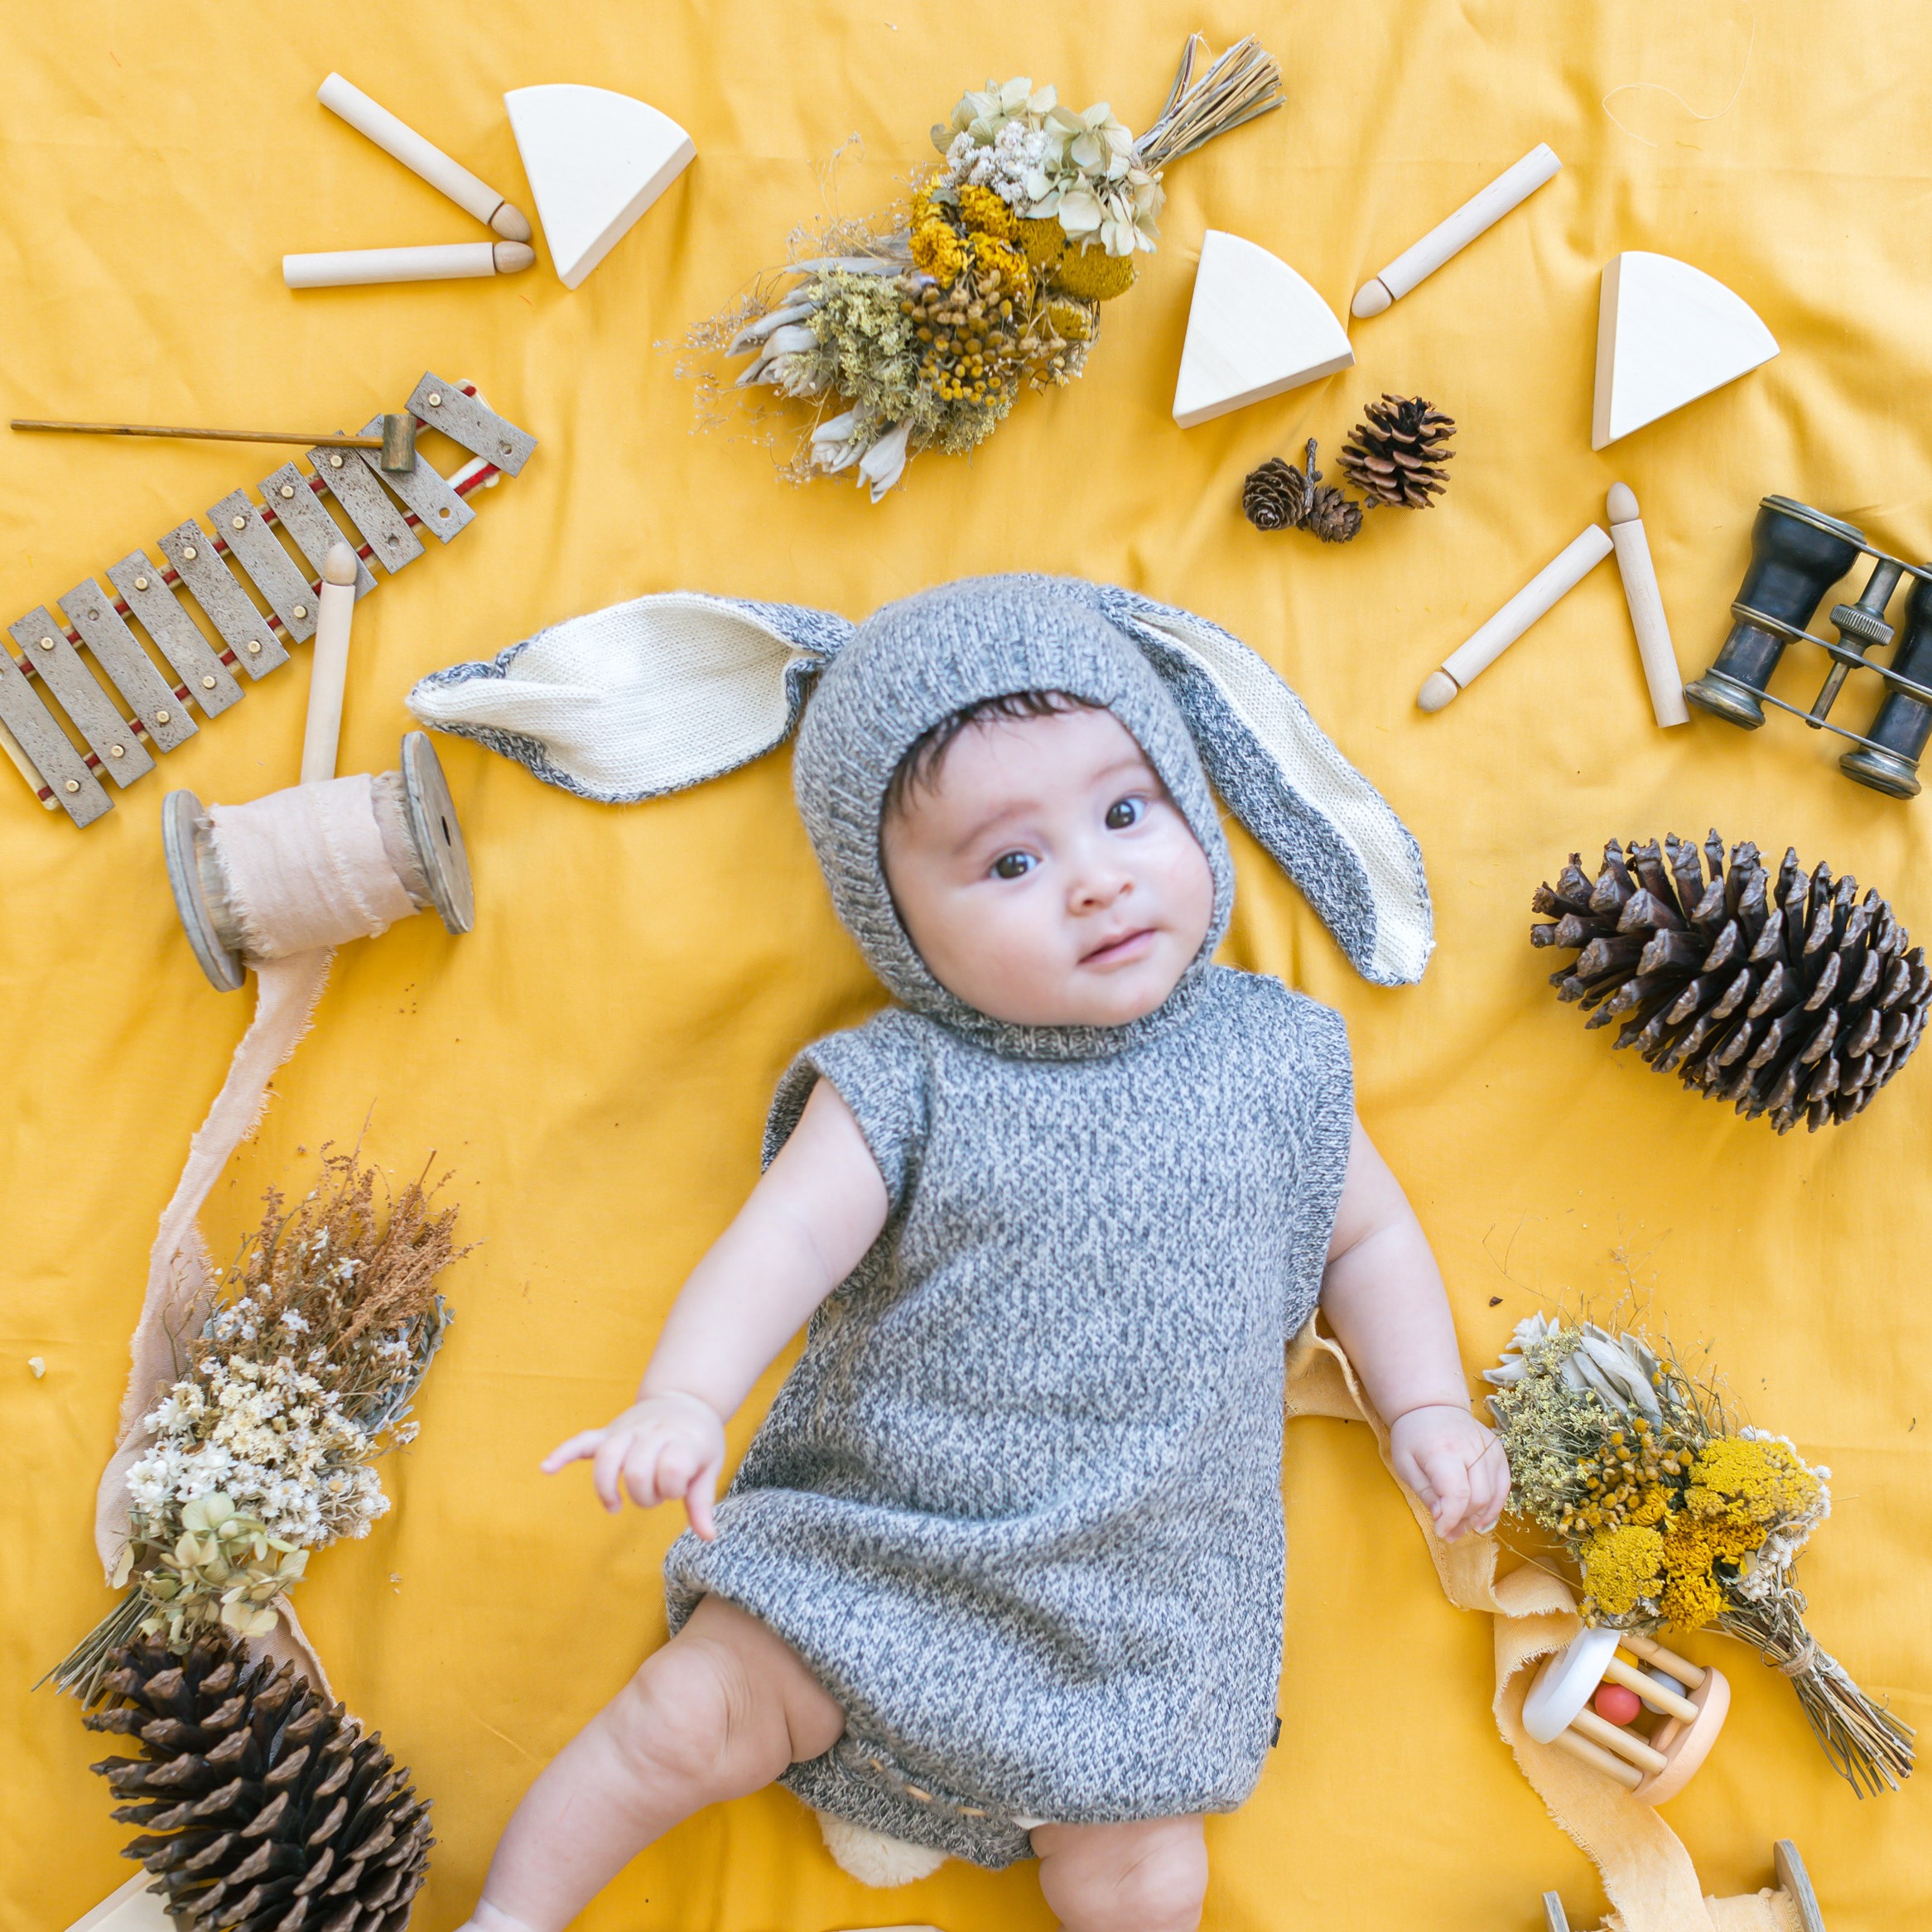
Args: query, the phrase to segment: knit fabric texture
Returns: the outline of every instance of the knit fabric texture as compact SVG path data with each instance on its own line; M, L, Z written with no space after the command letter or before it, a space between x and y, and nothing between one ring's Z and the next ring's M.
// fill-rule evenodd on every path
M801 728L794 772L799 803L839 910L899 1005L807 1050L780 1083L767 1135L768 1162L791 1133L817 1079L829 1079L851 1109L885 1179L891 1209L879 1242L812 1319L806 1346L718 1510L715 1542L681 1536L666 1561L672 1627L709 1592L751 1611L790 1643L848 1714L846 1736L784 1780L818 1809L991 1867L1029 1855L1028 1822L1106 1823L1235 1807L1254 1785L1274 1732L1284 1568L1279 1486L1284 1347L1315 1303L1347 1159L1353 1106L1347 1048L1338 1016L1271 980L1209 963L1231 903L1231 869L1188 723L1142 650L1086 600L1029 593L989 620L990 580L908 600L870 620L824 668ZM880 803L899 757L932 723L976 699L1024 690L1062 690L1110 709L1139 742L1203 846L1217 883L1212 929L1181 983L1158 1011L1120 1028L1011 1026L967 1007L932 980L898 920L878 858Z

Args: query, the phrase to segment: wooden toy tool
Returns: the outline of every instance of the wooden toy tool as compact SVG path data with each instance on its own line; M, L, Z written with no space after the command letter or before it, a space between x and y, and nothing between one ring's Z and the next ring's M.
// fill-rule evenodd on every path
M157 539L163 564L136 548L104 572L111 590L90 576L51 605L39 605L7 627L12 647L0 648L0 743L43 803L63 808L77 826L85 826L113 808L103 776L123 788L154 768L152 754L173 749L197 730L189 704L211 718L241 698L237 669L258 680L287 661L287 644L316 634L321 573L331 547L345 539L354 553L357 594L376 585L365 559L395 573L423 554L422 529L446 543L475 518L467 496L503 475L517 475L537 446L535 439L486 407L473 388L425 373L407 405L417 428L436 428L474 457L446 478L426 460L407 471L383 470L376 454L379 417L360 433L369 446L311 444L306 475L292 460L261 481L259 504L237 489L207 511L208 528L191 518ZM188 590L214 629L214 642L176 595ZM79 654L84 648L119 696L112 697ZM132 624L140 625L166 668L145 649ZM59 716L61 711L87 748L83 753Z
M1540 143L1364 284L1353 298L1350 312L1358 319L1373 316L1387 310L1560 171L1561 161L1547 145Z
M1556 1745L1623 1785L1643 1802L1656 1805L1675 1795L1701 1766L1722 1727L1730 1702L1727 1682L1718 1671L1702 1668L1645 1637L1603 1627L1587 1628L1564 1649L1546 1658L1524 1700L1523 1726L1539 1743ZM1636 1728L1636 1722L1646 1709L1659 1720L1647 1734Z
M1419 691L1417 703L1424 712L1439 712L1613 550L1612 538L1592 523L1433 672Z
M1610 530L1655 720L1660 728L1688 723L1689 713L1669 625L1637 500L1627 485L1619 482L1610 486L1607 506Z
M339 74L331 72L317 89L317 100L459 206L507 241L528 243L532 233L528 217L493 189Z
M51 419L11 418L10 426L17 431L55 431L139 437L292 444L321 449L378 450L380 468L388 472L407 472L416 467L415 420L410 416L386 414L379 417L377 433L350 435L337 432L321 434L96 422Z

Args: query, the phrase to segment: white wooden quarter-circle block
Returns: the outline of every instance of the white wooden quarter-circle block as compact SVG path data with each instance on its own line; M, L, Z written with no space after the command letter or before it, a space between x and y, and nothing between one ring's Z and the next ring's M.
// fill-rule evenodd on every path
M1751 307L1722 282L1684 263L1659 253L1631 250L1612 258L1603 268L1601 288L1592 437L1593 449L1602 447L1751 371L1779 354L1777 340Z
M512 90L503 99L556 272L566 288L576 289L696 155L695 143L683 128L653 106L616 92L581 84L556 83Z
M165 1910L161 1897L147 1888L156 1881L147 1870L141 1870L69 1927L68 1932L176 1932L174 1923Z
M1325 301L1292 267L1256 244L1225 231L1207 230L1203 238L1173 407L1176 424L1187 428L1351 366L1356 359L1342 325Z

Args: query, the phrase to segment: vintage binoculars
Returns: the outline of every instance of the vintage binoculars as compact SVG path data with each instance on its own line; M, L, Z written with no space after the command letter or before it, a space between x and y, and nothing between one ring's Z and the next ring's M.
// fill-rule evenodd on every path
M1764 722L1766 704L1793 713L1814 730L1828 730L1854 741L1838 762L1848 777L1891 796L1909 798L1919 793L1918 759L1932 730L1932 567L1911 565L1878 550L1856 528L1786 497L1764 497L1753 526L1751 559L1732 609L1733 625L1712 667L1684 687L1687 700L1737 725L1754 730ZM1814 644L1833 661L1824 682L1808 711L1774 696L1766 688L1788 643L1800 640ZM1828 715L1853 670L1869 670L1887 686L1873 720L1863 735L1828 720ZM1828 643L1806 629L1826 591L1853 568L1862 555L1873 558L1872 571L1854 603L1835 605L1828 615L1838 640ZM1904 609L1905 630L1888 664L1872 662L1867 653L1892 643L1896 634L1885 612L1902 577L1914 580Z

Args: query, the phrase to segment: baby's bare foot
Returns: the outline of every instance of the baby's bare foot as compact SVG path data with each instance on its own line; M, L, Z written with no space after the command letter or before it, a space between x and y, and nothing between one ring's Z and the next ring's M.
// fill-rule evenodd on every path
M479 1900L468 1919L457 1932L537 1932L525 1921L494 1906L486 1900Z

